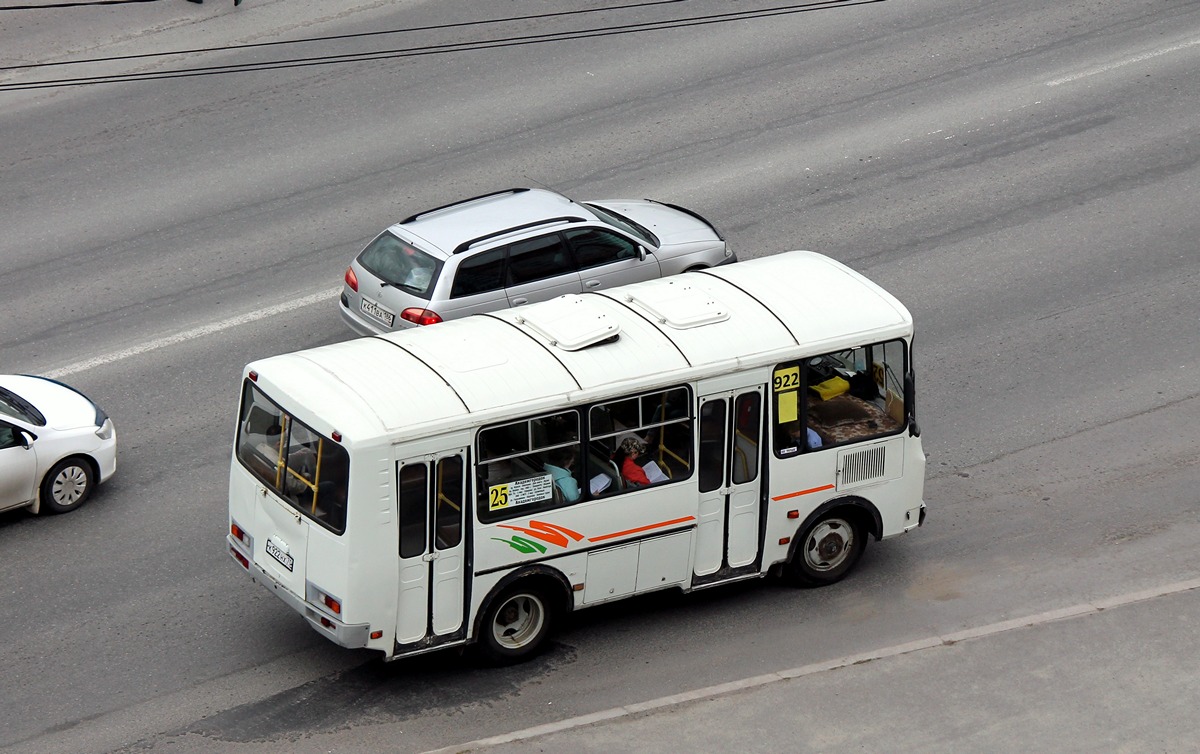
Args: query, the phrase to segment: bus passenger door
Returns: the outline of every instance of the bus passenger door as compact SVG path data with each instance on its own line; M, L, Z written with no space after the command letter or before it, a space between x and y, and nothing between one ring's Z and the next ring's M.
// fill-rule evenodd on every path
M440 638L456 638L463 635L466 567L465 506L465 449L399 462L398 467L399 560L399 585L397 627L397 640L400 644L437 643Z
M698 467L700 500L694 572L699 583L756 566L759 551L762 417L763 386L754 386L702 397L699 410L699 448Z

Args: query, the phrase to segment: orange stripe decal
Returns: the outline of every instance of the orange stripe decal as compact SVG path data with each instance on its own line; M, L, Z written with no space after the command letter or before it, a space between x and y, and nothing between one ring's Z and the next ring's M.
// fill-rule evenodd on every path
M588 542L598 542L655 529L688 522L696 520L694 516L688 516L680 518L666 521L622 531L588 538Z
M780 501L796 497L827 490L834 489L835 485L831 483L821 486L804 490L793 492L771 498L774 501Z

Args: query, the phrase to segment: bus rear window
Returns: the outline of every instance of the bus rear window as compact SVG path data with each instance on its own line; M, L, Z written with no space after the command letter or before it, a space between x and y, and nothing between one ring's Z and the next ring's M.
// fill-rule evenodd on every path
M239 462L257 478L303 515L339 535L345 530L349 459L345 448L293 418L268 399L255 385L247 381L244 387L236 448Z

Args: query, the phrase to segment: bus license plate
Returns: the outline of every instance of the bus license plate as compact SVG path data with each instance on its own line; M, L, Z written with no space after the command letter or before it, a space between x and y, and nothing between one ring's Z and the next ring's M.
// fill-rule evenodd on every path
M360 303L360 310L369 316L379 321L389 328L391 328L394 322L394 314L366 297L362 297Z
M293 571L294 565L294 557L283 550L272 541L268 539L265 546L266 551L270 555L285 567L289 572Z

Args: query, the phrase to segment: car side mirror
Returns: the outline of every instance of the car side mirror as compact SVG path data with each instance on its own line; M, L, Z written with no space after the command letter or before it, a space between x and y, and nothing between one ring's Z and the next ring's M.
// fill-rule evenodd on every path
M26 450L30 449L36 437L35 435L24 430L19 430L18 432L22 445Z
M647 258L647 251L645 247L639 244L638 247L638 252L639 260L644 262Z

